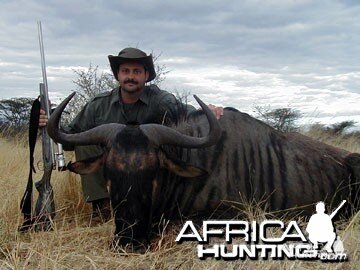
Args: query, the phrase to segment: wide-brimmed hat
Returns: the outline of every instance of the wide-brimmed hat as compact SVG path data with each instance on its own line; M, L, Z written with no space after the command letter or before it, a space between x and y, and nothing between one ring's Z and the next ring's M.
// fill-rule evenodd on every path
M152 80L156 77L156 73L154 67L152 55L145 55L147 54L139 49L130 47L124 49L119 52L118 56L108 55L109 60L111 68L115 78L118 80L117 76L119 65L124 64L122 63L134 62L138 63L143 64L147 72L149 72L149 76L147 82L151 81Z

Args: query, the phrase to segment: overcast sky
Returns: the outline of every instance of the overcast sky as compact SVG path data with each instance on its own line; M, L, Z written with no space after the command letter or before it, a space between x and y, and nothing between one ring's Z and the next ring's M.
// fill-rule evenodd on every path
M291 107L301 111L307 124L318 122L331 123L347 120L355 120L360 129L360 0L280 0L214 1L209 0L155 1L144 0L130 1L75 1L18 1L0 0L0 98L21 97L36 97L38 93L38 83L42 80L36 20L42 21L50 97L63 97L75 89L73 82L75 76L73 69L86 68L91 63L110 73L107 55L116 55L122 49L129 46L138 47L148 53L162 54L158 64L165 64L170 71L160 88L171 91L189 91L200 96L205 102L223 106L232 106L252 115L254 106Z

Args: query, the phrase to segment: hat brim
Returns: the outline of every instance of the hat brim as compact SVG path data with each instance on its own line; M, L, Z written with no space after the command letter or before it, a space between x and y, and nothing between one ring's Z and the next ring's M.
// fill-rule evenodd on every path
M149 76L147 80L147 82L151 81L156 78L156 73L154 67L152 55L150 54L149 56L138 58L126 58L118 56L108 55L108 57L112 71L116 80L118 80L117 73L118 73L118 69L120 65L125 63L134 62L142 64L145 68L148 73L149 71Z

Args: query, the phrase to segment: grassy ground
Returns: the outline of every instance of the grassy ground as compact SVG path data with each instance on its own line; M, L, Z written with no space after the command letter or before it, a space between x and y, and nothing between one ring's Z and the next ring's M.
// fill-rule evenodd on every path
M245 260L227 261L211 259L199 260L196 255L196 243L185 243L178 245L174 241L182 226L171 223L167 226L166 231L159 232L159 237L153 239L151 249L143 255L135 254L118 254L109 249L109 243L112 238L114 227L112 220L104 224L90 220L91 209L82 199L79 180L78 176L67 173L59 173L54 171L52 181L54 189L57 211L54 230L50 232L32 232L24 234L18 233L17 229L22 220L19 208L19 203L25 188L28 174L28 149L23 140L14 140L10 141L0 138L0 197L2 201L0 205L0 269L223 269L359 269L360 257L360 216L359 212L352 220L342 221L336 226L343 241L350 261L342 263L322 263L318 261L313 262L294 260L279 261L274 260L262 261ZM347 142L346 148L354 152L359 152L359 141ZM37 149L36 160L40 160L40 153ZM41 176L41 171L34 177L38 180ZM248 215L252 214L254 209L250 209ZM340 145L344 147L345 142L342 141ZM70 160L71 156L66 159Z

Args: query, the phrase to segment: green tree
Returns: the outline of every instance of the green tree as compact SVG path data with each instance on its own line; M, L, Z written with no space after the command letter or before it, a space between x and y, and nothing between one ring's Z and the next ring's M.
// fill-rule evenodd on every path
M328 126L327 130L335 134L342 134L348 129L355 126L356 122L352 120L346 120L348 121L344 121L333 124L329 127Z
M288 132L297 131L298 127L296 123L302 116L299 110L294 109L290 108L283 108L271 109L270 106L264 107L259 106L255 106L255 112L260 119L269 125L280 131L284 132Z
M6 99L0 100L0 117L2 126L10 128L16 131L20 131L21 130L28 125L30 113L30 110L32 105L33 99L27 98L12 98L10 99Z
M70 123L73 118L78 114L83 107L90 99L103 92L108 91L112 89L118 85L112 74L104 72L105 71L100 72L98 66L95 66L90 63L88 69L77 69L72 71L76 74L76 79L72 81L76 87L76 94L73 98L69 103L66 110L66 114L63 115L62 119L62 123L66 125Z

